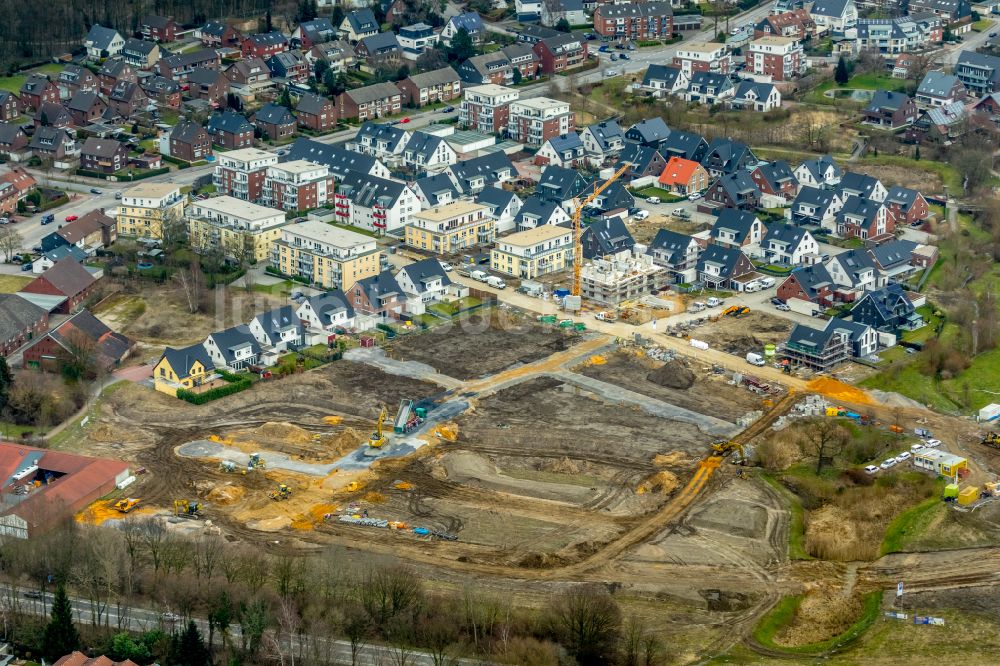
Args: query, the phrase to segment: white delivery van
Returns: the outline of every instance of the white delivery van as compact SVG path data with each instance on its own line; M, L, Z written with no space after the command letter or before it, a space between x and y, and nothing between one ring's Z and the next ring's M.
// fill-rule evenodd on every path
M706 309L706 304L702 302L693 302L691 305L690 310L694 312L698 312L702 311Z
M716 297L709 297L706 302L708 307L715 307L719 306L723 304L723 300Z
M761 367L765 365L765 361L763 357L756 353L750 352L746 354L746 361L752 365Z
M490 276L486 272L479 270L473 270L469 276L473 279L482 282L487 282Z
M506 283L500 278L495 276L488 276L485 282L490 286L496 289L502 290L506 287Z
M771 277L765 277L761 279L760 278L759 282L762 288L766 289L770 288L774 286L776 282L775 278Z

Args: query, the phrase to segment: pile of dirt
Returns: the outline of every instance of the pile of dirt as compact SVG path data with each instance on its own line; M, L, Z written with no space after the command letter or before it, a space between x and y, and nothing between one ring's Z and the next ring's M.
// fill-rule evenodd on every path
M665 454L657 454L653 457L652 462L653 465L658 467L681 466L688 464L690 460L689 456L683 452L679 451L675 451Z
M776 633L773 640L780 645L791 647L813 644L840 635L856 620L861 610L860 598L853 596L845 596L840 589L832 585L810 591L804 596L791 623Z
M549 461L540 465L539 470L541 471L564 474L580 474L582 470L579 463L563 456L563 458Z
M380 504L385 503L387 499L384 494L376 491L368 491L363 497L363 501L374 504Z
M662 386L675 389L689 389L695 382L695 375L687 366L684 362L678 359L675 359L666 363L659 368L647 374L646 379L649 381Z
M125 429L104 423L94 426L89 432L88 435L90 439L97 442L106 443L114 442L121 443L131 441L133 433L131 433Z
M819 377L810 381L807 386L808 390L812 392L821 394L838 402L846 402L856 404L872 404L872 398L863 390L828 377Z
M679 484L677 477L671 472L665 470L652 474L641 482L636 489L636 494L644 494L654 492L669 493L675 489Z
M279 516L271 518L247 522L247 527L254 530L266 532L277 532L282 530L291 525L292 519L287 516Z
M323 439L323 446L329 449L329 453L339 457L357 448L368 439L368 435L360 432L350 427L348 427L335 435Z
M263 441L279 442L291 444L303 444L311 442L313 438L313 434L306 430L298 426L285 422L267 422L255 429L253 432L256 437Z
M246 489L241 486L228 484L216 487L211 490L205 498L212 503L223 505L231 504L241 500L246 495Z

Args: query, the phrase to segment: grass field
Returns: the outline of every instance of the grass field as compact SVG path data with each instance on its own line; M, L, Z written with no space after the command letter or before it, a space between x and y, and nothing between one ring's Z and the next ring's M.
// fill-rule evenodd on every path
M671 203L681 201L686 198L659 187L651 186L636 191L635 195L642 198L655 197L659 197L662 203Z
M819 85L805 96L806 101L822 104L836 104L839 100L825 96L826 92L836 88L848 90L852 89L875 90L905 91L908 81L894 78L888 75L869 73L852 76L845 85L840 86L831 80Z
M934 496L903 512L889 524L880 551L882 555L902 551L905 543L919 533L928 523L930 518L942 502L938 496Z
M4 90L17 93L28 77L29 73L23 73L8 77L0 77L0 90ZM39 67L31 71L30 73L46 73L52 75L58 74L63 68L62 66L54 63L50 63Z
M34 279L33 277L17 275L0 275L0 293L13 293L18 291Z
M762 618L753 632L754 639L763 646L793 655L819 655L846 643L856 640L864 634L879 617L881 606L881 592L873 592L865 595L860 616L844 633L821 642L793 647L782 646L774 642L774 636L793 621L797 610L802 600L801 596L791 596L783 598L771 611Z

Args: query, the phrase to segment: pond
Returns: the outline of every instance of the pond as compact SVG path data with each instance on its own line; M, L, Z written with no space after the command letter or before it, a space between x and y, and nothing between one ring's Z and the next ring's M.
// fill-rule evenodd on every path
M873 96L875 91L866 89L842 89L839 88L825 91L825 96L836 99L848 99L859 102L870 102Z
M153 263L148 261L141 261L137 263L137 268L140 270L145 270L153 268Z

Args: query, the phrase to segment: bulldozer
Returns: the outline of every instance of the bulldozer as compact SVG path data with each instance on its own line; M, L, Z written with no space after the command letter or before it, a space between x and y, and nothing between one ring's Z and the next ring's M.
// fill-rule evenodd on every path
M120 512L124 513L128 513L135 509L142 500L138 498L125 498L115 503L114 508Z
M292 491L288 485L282 483L273 491L268 495L272 499L278 501L286 500L290 498Z
M202 505L196 501L189 501L185 499L179 499L174 501L174 512L177 517L196 519L200 519Z
M372 448L381 448L386 442L386 437L383 431L383 424L388 418L388 409L383 405L376 422L375 429L370 436L368 444Z
M727 440L721 440L711 444L711 450L714 455L724 458L731 454L736 454L733 460L734 463L740 464L744 464L746 459L744 445L740 443Z
M1000 449L1000 433L994 432L990 432L985 435L981 441L981 443L987 446L994 448Z
M250 471L258 470L262 471L266 469L266 462L261 457L261 453L254 453L250 455L244 474Z

